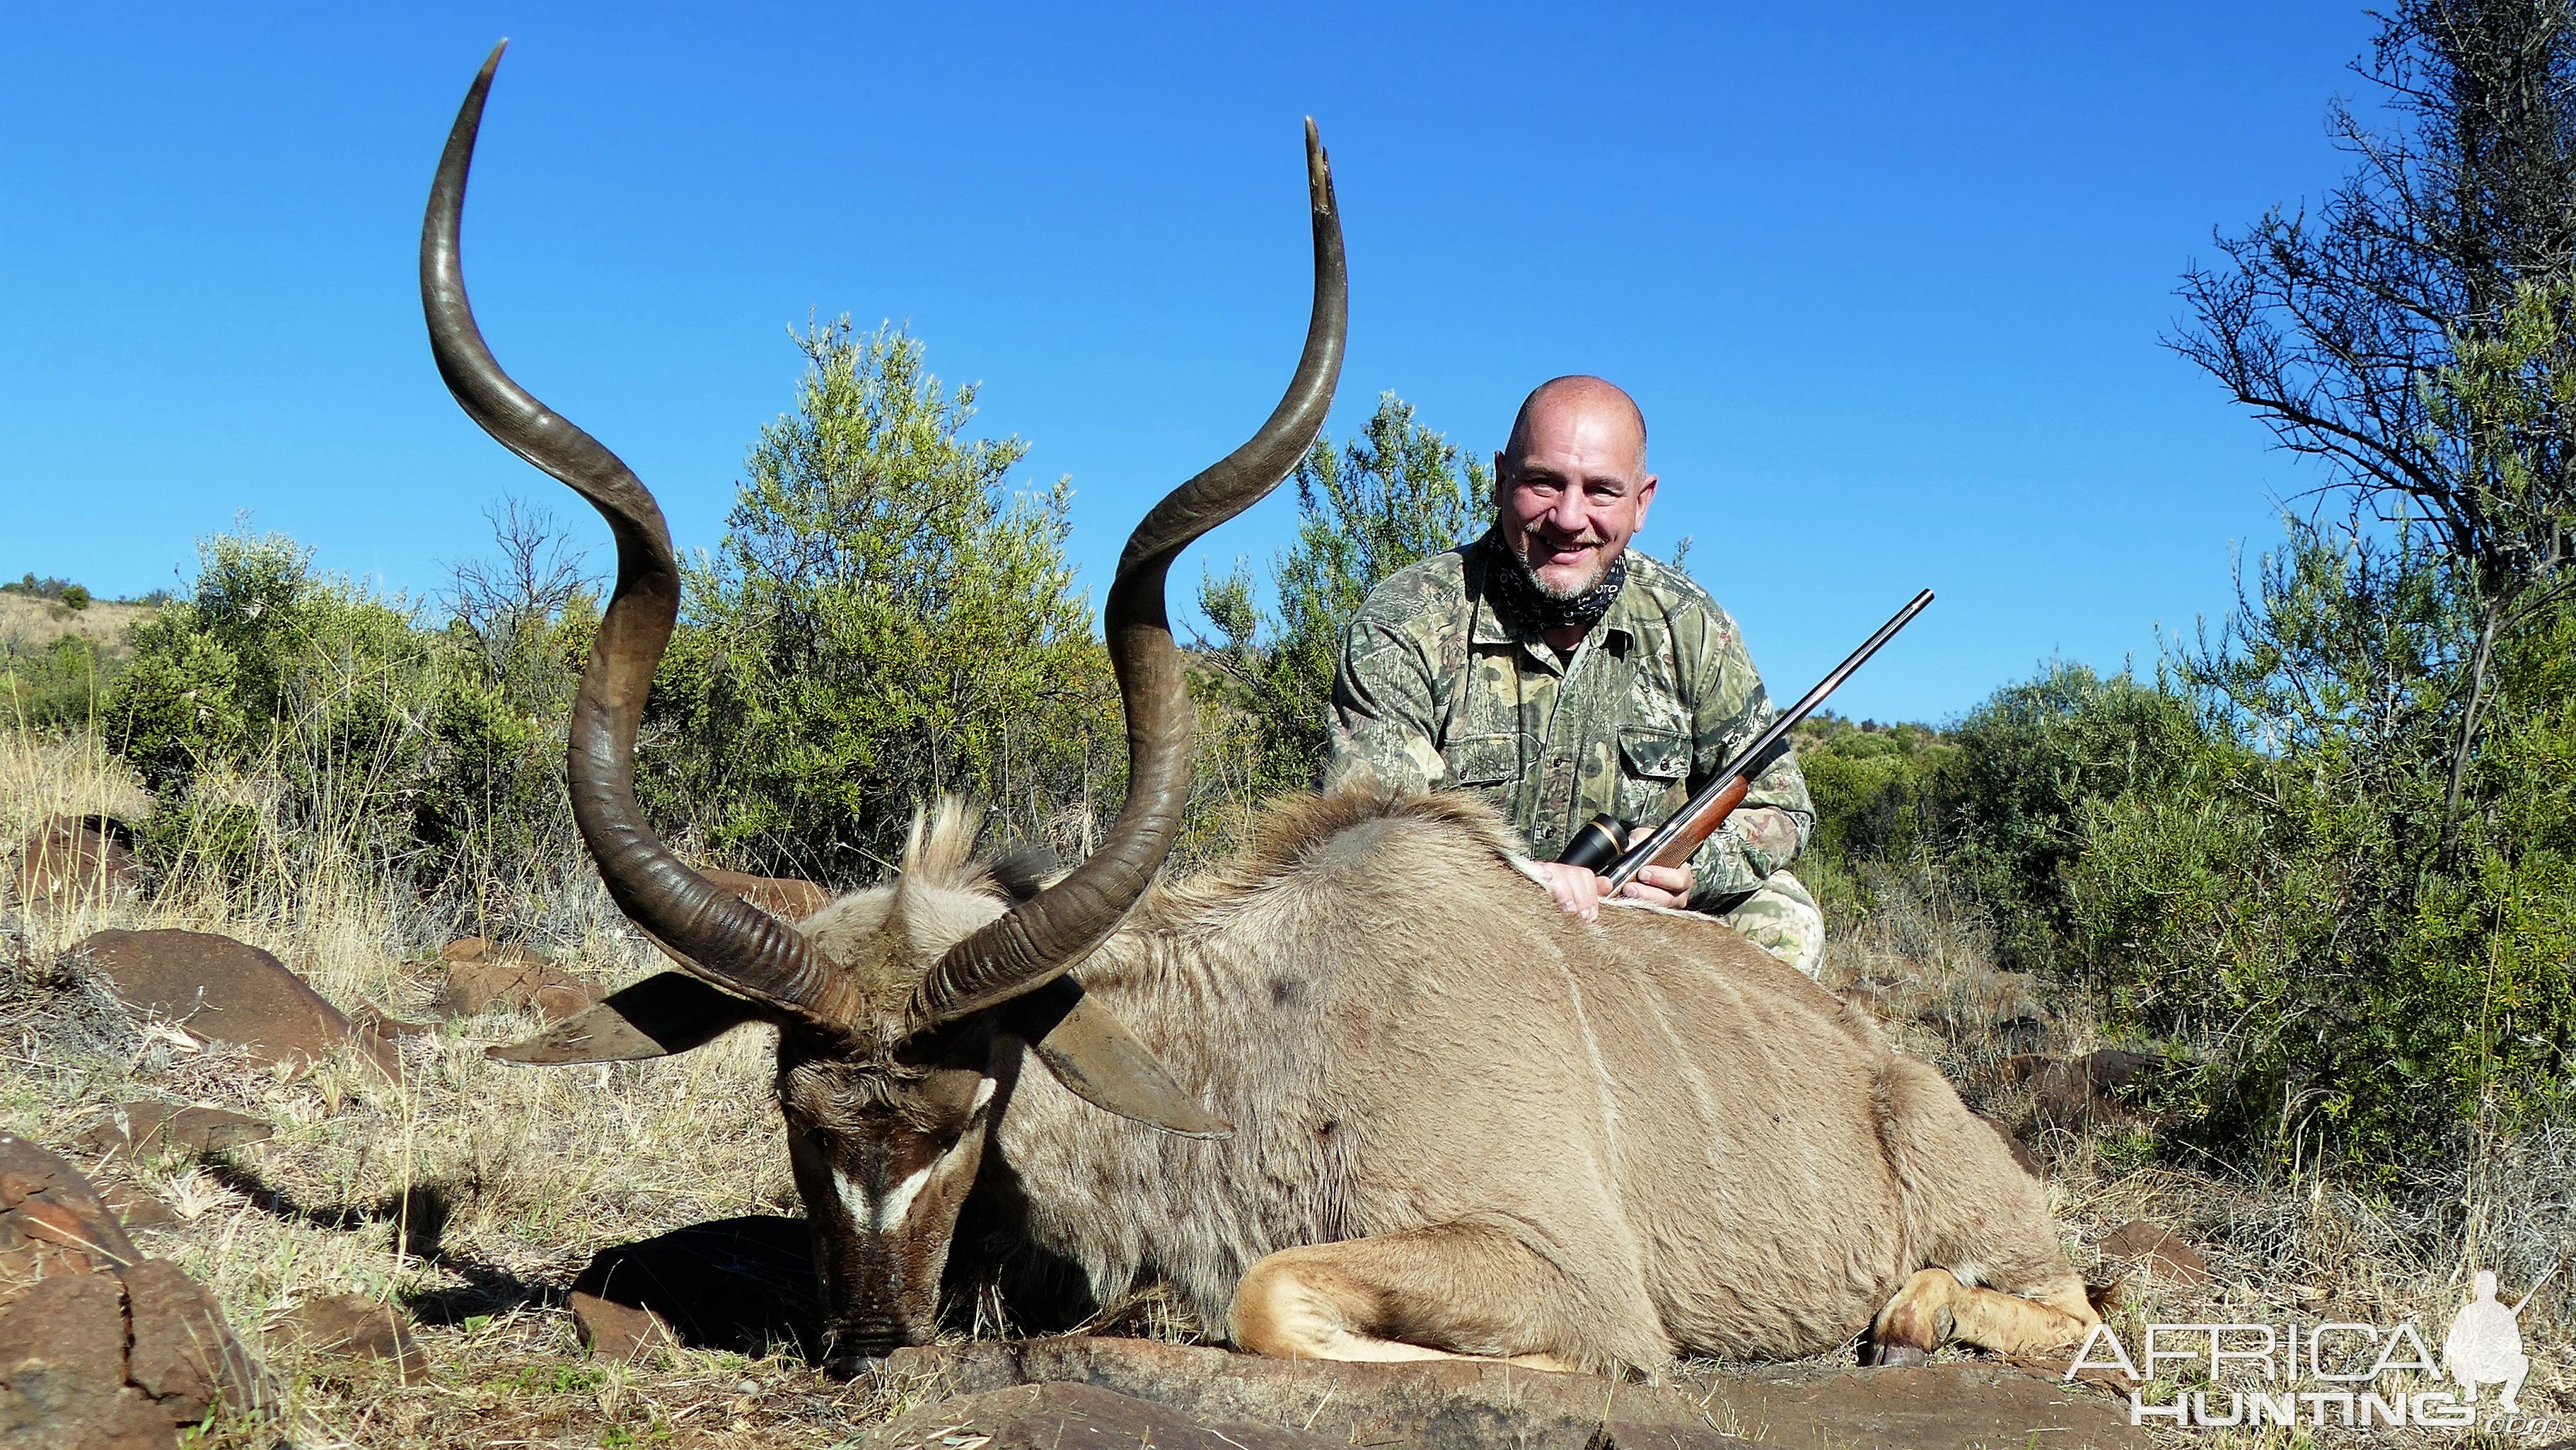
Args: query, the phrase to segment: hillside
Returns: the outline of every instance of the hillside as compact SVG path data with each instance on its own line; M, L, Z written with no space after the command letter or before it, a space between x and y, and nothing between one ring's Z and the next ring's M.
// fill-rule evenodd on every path
M56 641L67 637L87 640L112 655L122 653L132 626L155 611L155 605L98 601L76 610L57 602L15 593L0 593L0 652L32 652L50 647Z

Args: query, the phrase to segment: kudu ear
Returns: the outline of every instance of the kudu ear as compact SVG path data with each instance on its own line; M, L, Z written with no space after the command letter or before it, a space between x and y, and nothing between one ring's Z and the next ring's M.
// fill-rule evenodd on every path
M664 972L612 994L603 1001L524 1041L487 1047L487 1057L527 1065L565 1065L649 1059L693 1050L746 1022L769 1019L769 1011L680 972Z
M1030 1043L1036 1056L1068 1091L1103 1110L1176 1135L1206 1139L1231 1138L1233 1127L1205 1111L1178 1085L1162 1062L1105 1008L1089 1001L1078 983L1062 976L1000 1008L1004 1026Z

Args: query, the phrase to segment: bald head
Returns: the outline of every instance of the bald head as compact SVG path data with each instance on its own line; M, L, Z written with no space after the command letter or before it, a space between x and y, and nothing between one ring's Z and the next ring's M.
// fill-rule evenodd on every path
M1495 456L1497 524L1501 537L1544 595L1569 600L1588 592L1606 576L1644 520L1657 482L1646 470L1646 432L1641 410L1625 391L1595 376L1567 376L1542 384L1523 402L1506 448Z
M1641 409L1626 391L1602 378L1588 375L1565 375L1542 383L1526 397L1518 410L1502 456L1507 466L1527 456L1535 430L1551 432L1580 424L1592 424L1623 445L1633 439L1633 467L1641 476L1645 469L1647 430Z

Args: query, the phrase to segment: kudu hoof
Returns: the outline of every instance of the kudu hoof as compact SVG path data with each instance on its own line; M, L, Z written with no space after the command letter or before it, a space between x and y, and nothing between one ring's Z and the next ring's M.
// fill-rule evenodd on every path
M1927 1350L1906 1344L1865 1341L1861 1351L1861 1364L1871 1367L1896 1368L1921 1366L1928 1362Z

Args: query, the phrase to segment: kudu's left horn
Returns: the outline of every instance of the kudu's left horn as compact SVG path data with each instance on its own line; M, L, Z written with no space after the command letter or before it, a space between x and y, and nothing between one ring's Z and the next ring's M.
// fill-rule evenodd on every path
M1152 881L1177 835L1189 788L1192 714L1182 661L1173 643L1166 614L1166 576L1171 562L1188 544L1255 503L1281 482L1313 444L1328 411L1344 352L1347 327L1347 284L1343 242L1328 161L1311 118L1305 132L1314 260L1313 298L1304 350L1284 397L1251 439L1164 498L1132 532L1108 595L1103 622L1127 717L1130 761L1129 791L1108 836L1074 873L952 947L916 990L910 1013L915 1031L999 1004L1039 987L1075 965L1107 936Z
M577 826L619 908L701 977L824 1029L844 1033L855 1023L860 1007L854 985L799 933L700 876L675 855L645 822L634 795L634 749L647 693L675 623L681 578L664 519L649 491L614 453L516 384L492 356L472 316L458 252L461 211L480 118L506 41L493 50L464 99L437 169L422 230L419 280L433 353L447 386L468 415L504 446L584 496L606 520L615 539L619 571L576 698L569 731L568 790Z

